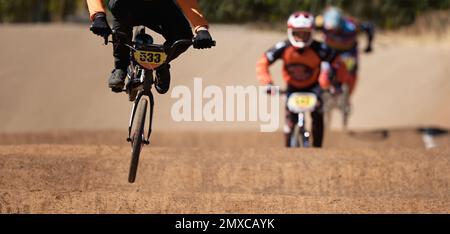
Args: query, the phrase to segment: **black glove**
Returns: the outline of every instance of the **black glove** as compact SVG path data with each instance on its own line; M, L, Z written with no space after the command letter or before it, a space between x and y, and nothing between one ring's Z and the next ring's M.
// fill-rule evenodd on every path
M107 21L105 13L96 13L94 17L94 19L90 28L91 31L95 34L102 37L108 37L112 32L112 31Z
M213 41L211 36L208 30L199 30L194 38L193 45L194 48L197 49L203 49L210 48L215 45L214 41Z

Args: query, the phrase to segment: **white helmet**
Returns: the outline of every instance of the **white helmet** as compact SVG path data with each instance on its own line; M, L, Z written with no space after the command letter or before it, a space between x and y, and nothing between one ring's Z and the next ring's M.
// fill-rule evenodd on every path
M314 27L314 15L310 13L306 12L294 12L289 18L287 23L288 29L288 37L292 45L298 48L304 48L310 46L313 40L313 35L312 35Z

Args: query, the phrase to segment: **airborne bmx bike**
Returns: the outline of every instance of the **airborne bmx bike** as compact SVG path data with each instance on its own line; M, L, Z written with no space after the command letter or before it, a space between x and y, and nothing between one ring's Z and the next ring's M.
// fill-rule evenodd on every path
M131 143L132 149L130 166L128 179L129 183L134 183L136 178L140 154L144 145L150 145L150 136L152 132L152 123L154 115L154 97L152 93L152 87L155 82L153 71L159 67L170 63L173 58L174 51L180 46L192 46L193 40L178 40L168 49L161 45L157 44L153 44L153 38L145 32L145 27L139 26L135 28L132 42L129 44L118 41L114 41L117 37L124 37L118 32L113 32L113 41L109 41L107 36L105 39L105 44L118 42L130 48L130 63L127 74L127 82L123 90L112 90L115 92L124 92L129 95L129 100L133 102L129 124L127 141Z

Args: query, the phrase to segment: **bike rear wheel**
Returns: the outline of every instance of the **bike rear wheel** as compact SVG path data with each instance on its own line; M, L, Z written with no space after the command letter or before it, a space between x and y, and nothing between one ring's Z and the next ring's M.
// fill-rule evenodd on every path
M144 135L145 119L147 110L148 102L145 98L141 98L138 105L132 127L132 138L131 136L132 142L132 154L129 173L129 177L128 179L129 183L134 183L135 181L138 167L139 159L142 148L144 144Z

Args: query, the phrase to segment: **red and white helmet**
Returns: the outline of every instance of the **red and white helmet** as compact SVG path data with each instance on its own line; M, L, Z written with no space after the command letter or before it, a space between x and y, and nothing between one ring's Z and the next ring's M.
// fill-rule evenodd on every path
M304 48L310 46L313 40L313 35L312 35L314 27L315 18L313 14L306 12L294 12L289 18L287 23L288 29L288 37L292 45L298 48Z

